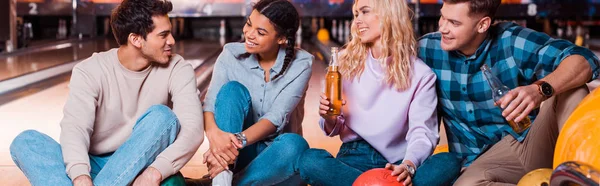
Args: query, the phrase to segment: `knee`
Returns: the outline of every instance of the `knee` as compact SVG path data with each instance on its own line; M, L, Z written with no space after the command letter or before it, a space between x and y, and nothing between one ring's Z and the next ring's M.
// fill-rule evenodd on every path
M46 137L47 136L35 130L27 130L22 132L14 139L10 145L10 152L13 157L17 157L19 154L29 150L30 149L35 148L37 142L38 143L42 143L45 139Z
M297 172L298 171L304 178L306 173L310 173L315 172L322 169L322 165L326 164L324 162L327 158L331 156L328 152L322 149L308 149L302 154L298 160Z
M274 143L277 143L284 144L285 148L282 148L280 152L280 157L286 157L290 160L294 161L301 156L303 152L309 148L309 146L305 139L301 136L297 134L291 133L286 133L279 135L274 141Z
M494 180L493 177L498 175L490 175L490 173L485 168L472 166L465 169L465 170L457 179L454 183L454 185L474 185L472 186L488 185Z
M217 100L231 100L232 97L236 97L247 98L249 99L250 95L248 89L242 84L237 81L230 81L221 87L217 96Z
M477 175L465 173L466 174L461 175L454 183L453 185L469 185L474 186L487 185L489 182L484 179L483 175Z
M145 115L140 118L140 120L146 120L151 121L152 125L147 125L148 127L153 126L153 127L168 128L179 128L179 123L175 114L170 108L164 105L152 105L147 111ZM138 124L143 122L139 121L138 120Z
M461 167L462 167L460 159L457 158L455 154L451 153L440 153L435 155L431 156L427 162L429 162L432 164L439 165L443 165L453 171L460 172Z
M460 159L457 158L455 154L451 153L440 153L432 156L427 159L418 169L413 179L414 185L450 185L459 175L462 167ZM430 179L435 178L437 179Z

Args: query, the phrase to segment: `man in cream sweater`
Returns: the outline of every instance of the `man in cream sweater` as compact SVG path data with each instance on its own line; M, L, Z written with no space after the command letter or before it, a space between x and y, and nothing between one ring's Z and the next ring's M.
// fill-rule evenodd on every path
M32 185L157 185L166 178L176 173L191 159L203 140L203 117L192 66L180 56L172 53L172 47L175 41L170 32L171 26L167 13L172 10L171 2L164 0L124 0L111 14L111 26L119 47L105 52L97 53L75 66L72 72L69 96L64 109L64 116L61 122L60 144L44 134L33 130L25 131L15 138L10 147L13 160L28 178Z

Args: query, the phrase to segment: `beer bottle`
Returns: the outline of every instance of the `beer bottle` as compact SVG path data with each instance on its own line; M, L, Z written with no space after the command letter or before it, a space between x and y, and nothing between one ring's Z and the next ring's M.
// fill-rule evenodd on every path
M338 69L339 68L337 60L338 56L338 47L331 47L331 57L326 77L325 94L330 102L330 108L327 113L329 115L341 115L342 104L341 91L342 88L341 75Z
M496 102L510 91L510 90L507 86L503 85L501 81L496 77L493 75L491 70L485 63L481 68L481 69L491 88L493 100ZM508 122L512 129L517 133L521 133L531 126L531 121L529 117L529 116L526 117L519 122L509 121Z

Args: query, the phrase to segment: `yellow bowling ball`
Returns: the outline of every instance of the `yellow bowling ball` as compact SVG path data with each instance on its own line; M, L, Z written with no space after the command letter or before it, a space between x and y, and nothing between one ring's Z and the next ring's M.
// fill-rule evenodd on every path
M434 154L436 154L444 152L449 152L449 148L447 144L442 144L444 145L438 145L435 149L433 153Z
M330 34L328 30L323 28L322 28L318 30L317 35L317 39L323 43L326 44L330 41Z
M582 101L565 123L559 135L555 149L553 167L555 168L563 162L570 161L580 162L589 165L596 170L600 170L600 93L600 89L597 89L583 99Z
M550 184L550 178L552 174L553 170L548 168L540 168L542 169L537 169L530 172L521 178L521 179L517 184L517 186L539 186L546 185L546 186Z

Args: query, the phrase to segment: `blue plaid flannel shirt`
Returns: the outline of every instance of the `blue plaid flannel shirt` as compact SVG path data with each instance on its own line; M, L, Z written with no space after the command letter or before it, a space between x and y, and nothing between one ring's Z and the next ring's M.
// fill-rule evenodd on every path
M519 134L515 133L501 114L501 109L495 106L490 88L480 69L483 64L490 66L494 74L507 86L512 89L521 86L529 85L554 71L563 59L571 55L580 55L586 58L590 65L593 73L592 80L598 78L599 72L599 60L590 50L576 46L568 41L551 38L545 34L507 22L494 25L490 30L487 38L472 56L465 56L456 51L443 51L440 45L442 35L438 32L428 34L419 39L418 57L431 67L438 77L437 84L437 91L439 99L438 112L443 119L446 128L450 151L455 153L462 160L463 166L468 166L480 155L493 145L509 134L522 143L529 130ZM540 110L536 110L529 114L532 123Z

